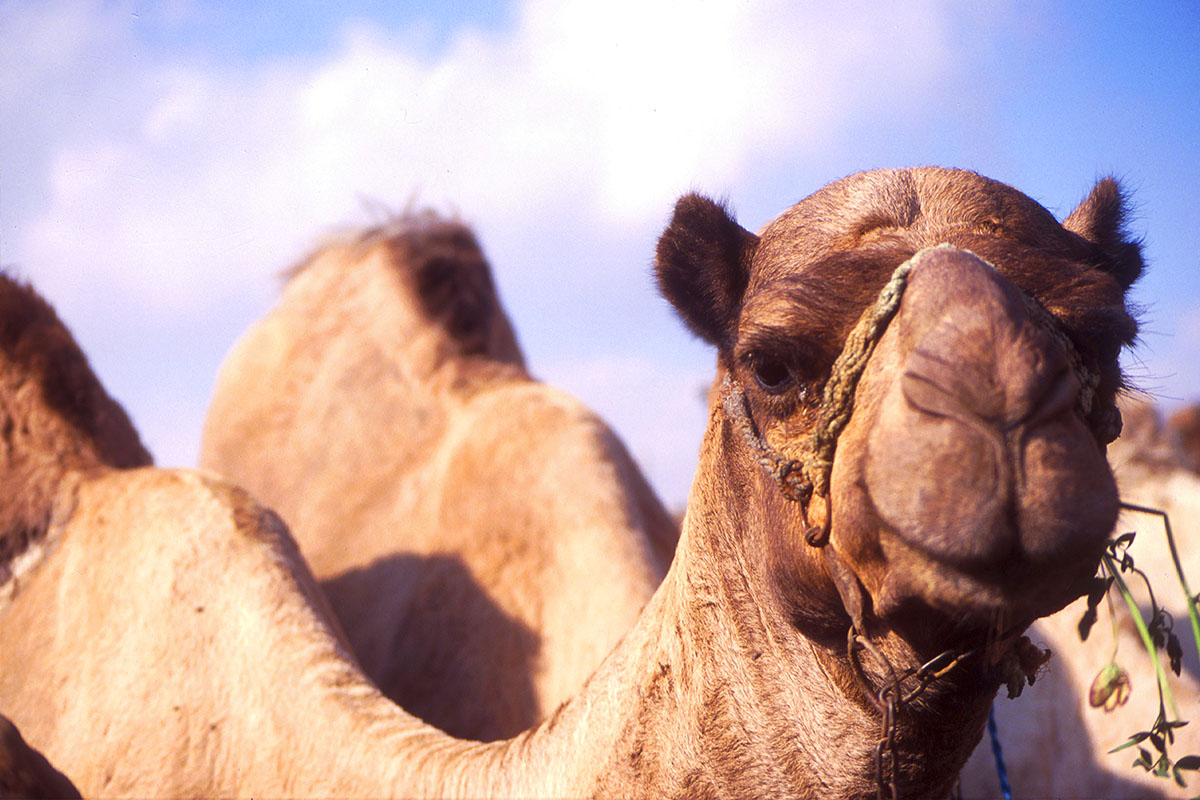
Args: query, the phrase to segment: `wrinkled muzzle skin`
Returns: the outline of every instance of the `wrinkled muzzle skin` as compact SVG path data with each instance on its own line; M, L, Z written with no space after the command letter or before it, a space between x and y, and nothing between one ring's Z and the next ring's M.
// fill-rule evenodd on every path
M1080 594L1083 582L1094 575L1105 542L1115 523L1119 499L1102 447L1080 411L1080 382L1063 347L1030 312L1019 290L990 266L967 251L946 247L924 253L913 268L899 309L879 341L859 383L853 416L840 440L832 478L832 544L852 566L871 598L877 615L884 619L916 603L954 613L956 619L1017 624L1055 612Z

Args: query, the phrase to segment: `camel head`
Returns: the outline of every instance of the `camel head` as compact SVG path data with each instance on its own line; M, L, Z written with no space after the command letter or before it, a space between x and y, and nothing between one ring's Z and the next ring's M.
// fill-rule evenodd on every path
M935 630L1007 632L1060 608L1082 593L1115 522L1119 497L1105 458L1106 445L1121 431L1115 399L1123 384L1117 354L1137 333L1123 296L1143 268L1139 246L1125 236L1123 199L1115 182L1106 178L1062 225L1037 203L1006 185L964 171L928 168L861 173L836 182L798 203L755 235L739 226L724 207L698 195L683 196L658 246L656 268L660 287L692 330L718 348L720 403L715 403L700 467L723 475L721 502L749 548L765 554L770 582L798 625L819 631L881 625L918 643Z

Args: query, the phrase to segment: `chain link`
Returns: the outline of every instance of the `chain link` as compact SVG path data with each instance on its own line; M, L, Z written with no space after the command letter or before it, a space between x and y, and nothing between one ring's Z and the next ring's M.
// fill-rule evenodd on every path
M883 707L881 718L881 734L875 750L875 765L877 781L877 800L898 800L897 775L897 760L895 747L896 709L895 686L889 685L880 690L879 699ZM885 760L888 766L885 771Z
M898 716L908 704L925 692L933 682L942 678L966 659L980 652L981 648L966 650L955 648L944 651L920 666L897 672L887 657L868 639L851 627L848 634L848 655L852 670L864 694L880 713L880 737L874 749L874 764L877 789L876 794L877 800L899 800L898 779L898 759L896 751L896 725ZM879 688L874 689L864 670L858 654L859 650L867 652L886 670L889 677ZM905 694L902 684L912 679L916 679L916 685Z

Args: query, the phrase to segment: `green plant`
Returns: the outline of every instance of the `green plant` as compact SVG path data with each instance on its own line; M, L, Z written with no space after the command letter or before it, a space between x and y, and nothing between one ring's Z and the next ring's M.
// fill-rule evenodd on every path
M1134 733L1123 743L1109 752L1137 747L1138 754L1133 764L1159 777L1171 778L1181 787L1186 786L1182 772L1200 770L1200 755L1190 754L1173 760L1169 748L1175 741L1175 730L1189 724L1180 716L1160 654L1165 654L1169 668L1178 676L1181 670L1182 648L1179 638L1172 629L1174 621L1169 612L1159 605L1148 577L1137 568L1128 550L1136 534L1129 532L1116 537L1109 542L1102 560L1100 573L1088 594L1087 609L1079 624L1080 638L1086 639L1098 617L1098 608L1102 599L1109 597L1110 617L1112 613L1111 591L1115 590L1128 608L1138 633L1154 667L1157 679L1158 709L1154 722L1148 729ZM1128 676L1117 662L1117 641L1114 617L1114 646L1112 656L1093 682L1089 698L1092 705L1110 710L1126 701L1129 690ZM1181 587L1187 600L1187 608L1195 643L1200 654L1200 598L1192 594L1181 564L1168 515L1160 510L1122 503L1124 509L1158 516L1162 519L1167 542ZM1146 619L1131 592L1125 576L1138 577L1146 587L1150 606L1150 620ZM1146 747L1147 742L1157 754Z

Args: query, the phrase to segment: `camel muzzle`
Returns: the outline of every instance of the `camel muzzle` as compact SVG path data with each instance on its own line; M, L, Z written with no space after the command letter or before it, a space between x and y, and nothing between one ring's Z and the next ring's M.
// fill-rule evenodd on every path
M852 330L825 386L818 422L812 433L785 453L767 441L752 418L741 386L727 375L722 394L724 409L765 472L778 484L782 496L807 508L818 496L829 506L823 526L809 526L803 536L810 545L825 546L836 516L831 485L837 442L851 420L860 381L878 358L901 363L869 430L861 480L882 527L879 540L888 562L887 577L873 603L878 614L915 598L941 607L987 614L1002 608L1035 617L1054 612L1078 595L1075 586L1092 575L1117 514L1118 495L1102 449L1120 427L1119 416L1093 407L1097 375L1085 366L1068 337L1048 312L974 253L947 245L924 249L901 265Z
M964 250L943 249L911 270L904 299L880 348L903 365L883 397L875 425L868 435L864 473L866 490L885 527L883 546L928 563L918 573L947 572L935 581L938 605L1004 605L1017 601L1035 615L1049 613L1068 600L1061 589L1093 574L1103 545L1115 522L1119 499L1099 438L1085 422L1090 398L1081 397L1087 378L1059 333L1031 309L1033 301L986 263ZM897 577L926 595L928 582Z

